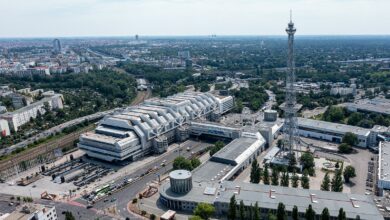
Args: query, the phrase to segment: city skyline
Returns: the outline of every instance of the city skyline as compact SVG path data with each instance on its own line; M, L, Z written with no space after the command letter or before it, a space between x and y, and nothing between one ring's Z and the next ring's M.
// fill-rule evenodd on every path
M345 0L341 1L331 0L289 0L265 1L243 0L238 2L231 0L226 1L218 0L207 1L203 0L153 0L149 1L141 0L114 0L110 1L94 0L85 0L81 1L71 0L50 1L42 0L32 2L23 0L8 2L0 0L0 13L7 18L0 21L0 38L21 37L72 37L95 36L133 36L137 33L141 36L201 36L214 34L219 35L284 35L282 29L289 20L289 10L292 9L294 21L298 24L299 35L389 35L390 31L382 27L390 26L390 16L385 10L390 6L390 2L383 0L372 1L366 0Z

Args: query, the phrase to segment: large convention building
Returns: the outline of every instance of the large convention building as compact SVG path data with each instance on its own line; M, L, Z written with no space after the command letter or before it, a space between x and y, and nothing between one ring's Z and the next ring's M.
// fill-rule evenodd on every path
M186 140L189 136L189 125L192 120L203 119L216 120L223 114L232 109L234 105L234 101L232 96L218 96L210 93L190 92L185 92L161 99L157 98L148 99L139 105L129 107L119 113L107 116L100 121L95 131L86 133L80 136L78 145L87 155L107 161L120 161L128 159L135 159L152 152L159 153L166 151L169 143L176 141L181 141Z
M312 205L318 219L325 207L328 208L331 219L336 219L340 208L344 209L347 219L354 219L358 216L362 219L383 219L372 199L366 195L353 194L294 188L258 184L246 183L239 181L233 179L246 167L250 166L250 164L264 148L266 141L258 132L254 133L243 132L240 138L235 139L214 155L207 161L191 172L184 170L175 170L170 173L170 181L163 183L159 189L160 195L159 201L165 206L170 209L188 212L193 212L198 203L205 203L212 204L215 208L217 217L226 216L229 208L230 198L234 195L238 202L242 201L246 207L253 206L258 202L259 212L264 218L268 215L269 211L276 211L279 203L282 202L285 206L288 216L291 216L293 207L297 205L300 218L304 217L307 206Z

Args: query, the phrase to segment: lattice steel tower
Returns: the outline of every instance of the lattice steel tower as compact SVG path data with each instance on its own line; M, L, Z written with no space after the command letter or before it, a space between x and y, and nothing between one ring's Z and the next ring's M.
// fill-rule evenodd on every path
M296 92L294 87L295 81L295 73L294 50L294 36L296 29L292 21L291 10L290 12L290 21L286 30L288 37L288 56L287 65L288 69L286 79L286 93L284 111L285 122L284 125L284 150L289 150L290 156L298 143L297 120L296 115L297 111L296 102Z

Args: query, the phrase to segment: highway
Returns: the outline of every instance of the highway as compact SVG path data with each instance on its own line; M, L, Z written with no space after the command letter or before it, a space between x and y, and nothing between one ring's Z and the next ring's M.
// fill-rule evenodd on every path
M202 142L189 140L179 145L179 147L173 150L162 155L146 165L140 169L136 170L126 175L122 178L118 180L113 183L114 185L118 185L131 178L136 181L122 189L118 191L95 203L94 208L100 210L111 206L116 205L118 212L123 218L130 217L134 217L127 210L127 206L128 202L137 197L138 193L142 191L146 188L147 184L152 182L158 180L158 175L162 176L170 170L172 169L172 163L175 158L179 156L190 157L192 153L196 153L213 144ZM158 167L158 170L143 176L141 176L150 169L156 168L154 167ZM86 200L81 199L76 200L81 203L86 204ZM161 164L165 161L166 166L162 168ZM110 202L114 198L117 200L114 202ZM187 147L191 148L187 151ZM140 178L136 180L138 176Z

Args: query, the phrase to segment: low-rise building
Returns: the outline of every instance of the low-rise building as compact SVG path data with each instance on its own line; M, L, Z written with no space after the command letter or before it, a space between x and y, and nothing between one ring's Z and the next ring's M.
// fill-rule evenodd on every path
M63 107L63 96L60 94L54 94L54 95L46 97L41 100L24 107L16 110L12 112L8 112L0 115L0 119L3 119L7 121L11 129L16 132L18 131L19 127L29 122L32 118L35 119L38 115L39 114L44 114L45 112L45 106L47 105L50 110L53 109L62 109Z
M298 118L298 131L299 135L304 137L317 139L329 141L337 143L341 143L344 135L348 132L355 134L357 136L358 140L357 146L365 148L371 146L372 142L370 136L371 130L359 127L323 121L304 118Z
M383 195L383 190L390 190L390 142L380 142L379 147L378 171L377 173L378 175L378 180L377 184L379 190L378 191L380 195Z
M298 207L299 216L302 217L310 204L316 213L318 220L324 208L328 208L331 219L337 219L340 207L345 211L347 219L354 219L358 216L362 219L383 219L371 197L364 195L303 189L259 184L246 183L233 179L254 160L264 147L265 141L259 133L245 134L240 138L236 139L215 154L207 161L191 172L184 170L173 171L169 181L162 184L159 189L160 195L159 201L165 206L170 209L188 212L192 212L199 203L208 203L215 207L217 218L222 218L228 214L230 200L233 194L238 202L243 201L245 207L253 207L257 202L260 214L262 219L266 217L270 211L276 212L279 203L283 203L288 216L291 216L292 210L294 206ZM249 208L244 209L249 214Z
M4 215L0 217L0 220L57 220L58 218L55 207L53 206L48 206L40 204L36 204L30 203L31 204L26 204L22 206L13 212L11 213L4 214Z
M346 107L349 111L354 112L375 113L386 115L390 115L390 101L389 99L381 98L376 98L372 99L365 99L359 100L353 103L343 103L339 105L342 106Z
M0 138L3 137L8 136L10 135L10 131L8 123L6 120L0 119Z

